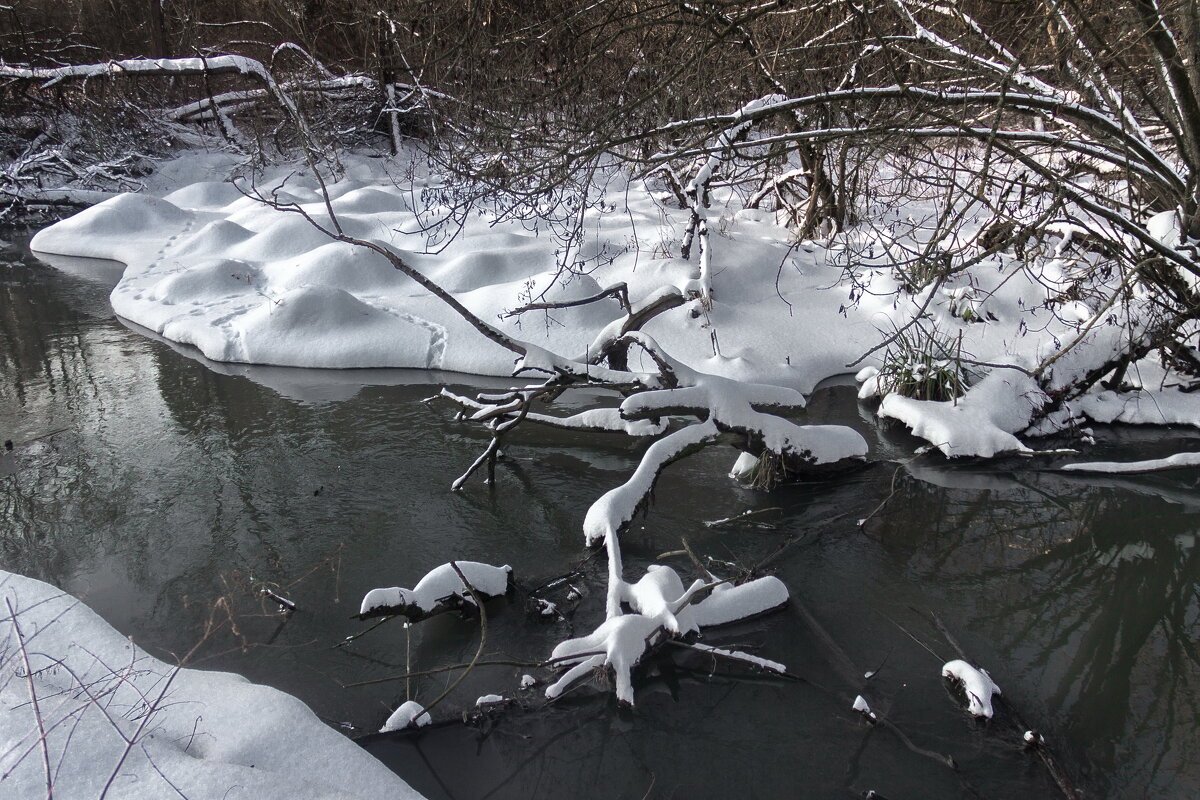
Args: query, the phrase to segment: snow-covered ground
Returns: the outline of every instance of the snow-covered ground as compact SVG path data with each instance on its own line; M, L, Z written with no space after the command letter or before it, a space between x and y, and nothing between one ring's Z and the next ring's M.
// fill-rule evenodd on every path
M985 254L948 279L909 293L913 254L927 250L934 208L918 198L885 218L828 240L796 242L768 211L745 209L718 191L709 211L711 308L698 297L653 319L644 329L670 356L699 371L740 381L770 382L807 392L820 380L865 365L879 367L902 356L894 346L858 359L916 317L939 338L976 386L957 402L917 401L894 394L884 398L879 414L900 420L948 455L987 455L1028 448L1020 437L1045 397L1027 374L1077 338L1079 342L1048 374L1060 386L1112 352L1125 328L1119 309L1061 296L1088 256L1072 249L1073 230L1064 228L1038 245L1035 269L1011 253ZM375 252L331 239L301 214L281 210L243 193L248 189L296 206L315 221L329 226L329 211L315 178L297 170L268 174L251 185L209 180L186 184L161 196L122 194L42 231L32 242L35 251L121 260L129 266L110 298L117 314L181 344L193 345L213 361L315 367L414 367L490 375L511 374L513 354L479 335L466 321ZM347 235L381 243L454 295L475 314L520 340L569 357L583 356L596 335L621 314L614 300L512 318L504 314L528 302L578 300L625 281L634 304L669 286L689 294L702 278L700 264L676 257L689 214L641 182L610 181L610 191L583 214L582 240L569 249L542 224L504 218L479 207L457 219L454 188L419 166L402 170L380 158L348 157L340 180L328 184L329 207ZM1100 422L1200 423L1200 397L1174 391L1162 369L1146 361L1125 377L1147 391L1089 394L1055 417L1046 432L1084 414ZM968 253L988 218L967 214L945 246ZM886 386L868 377L864 397ZM177 165L174 175L193 177L198 170ZM221 163L201 163L216 178Z
M247 798L420 798L419 794L358 746L322 722L299 699L232 674L174 667L148 655L78 600L43 582L0 570L0 797L113 798L147 800L181 796L197 800Z

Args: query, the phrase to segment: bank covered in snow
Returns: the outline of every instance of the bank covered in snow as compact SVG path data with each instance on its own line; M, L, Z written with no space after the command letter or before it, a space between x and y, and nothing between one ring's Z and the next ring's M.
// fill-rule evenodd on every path
M0 797L120 798L124 800L154 800L180 796L195 800L357 798L421 798L406 783L344 736L330 728L296 698L232 674L175 667L149 656L78 600L43 582L0 570Z
M38 233L31 246L45 253L115 259L129 265L110 298L117 314L218 361L308 367L415 367L487 375L511 375L514 354L484 337L451 307L398 270L380 252L331 238L321 227L379 245L452 294L469 311L514 338L562 356L587 361L589 347L622 315L615 299L510 315L521 306L581 301L623 282L634 308L674 291L687 301L653 318L642 329L671 357L704 374L810 390L822 379L867 365L862 397L882 396L880 415L897 419L949 456L985 456L1029 449L1028 436L1061 430L1079 421L1200 424L1200 395L1177 392L1178 380L1149 357L1125 371L1121 391L1097 388L1065 402L1047 396L1105 363L1130 333L1130 308L1073 297L1093 255L1072 250L1079 231L1049 224L1037 255L991 251L982 244L990 218L978 211L964 216L950 243L930 241L931 200L906 200L907 217L863 225L824 240L797 242L770 212L743 207L731 193L716 192L708 216L708 246L700 262L679 257L690 214L649 182L612 179L611 190L579 215L578 239L554 236L544 220L511 219L485 205L464 203L457 189L415 162L401 182L391 182L382 160L348 156L343 174L325 186L300 171L279 172L247 182L200 181L159 197L120 195ZM913 255L938 245L973 255L971 264L923 285L913 283ZM944 401L904 397L904 384L956 383L965 396Z

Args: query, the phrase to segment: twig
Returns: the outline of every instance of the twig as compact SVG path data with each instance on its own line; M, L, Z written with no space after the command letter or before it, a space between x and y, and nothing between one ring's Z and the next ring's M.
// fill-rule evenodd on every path
M280 595L265 586L260 590L263 595L270 598L278 604L288 613L294 612L297 607L294 602Z
M782 511L782 507L770 507L760 509L748 510L733 516L716 520L706 521L702 523L705 527L710 528L716 527L731 523L743 521L750 517L766 513Z
M427 714L455 689L472 670L482 655L487 640L487 615L484 606L484 598L479 594L460 569L456 561L451 560L450 565L462 582L474 601L480 613L481 627L480 641L476 654L460 675L436 698L424 708L424 712Z
M572 661L597 655L606 655L606 651L593 651L539 661L501 660L474 661L468 663L451 665L397 675L357 682L342 684L342 688L354 688L419 677L442 673L455 670L466 669L472 666L512 666L538 668L548 667L564 661Z
M22 657L32 705L39 733L39 741L45 775L47 800L53 800L53 785L46 731L41 711L32 671L24 638L18 622L16 613L10 599L6 597L5 602L8 609L20 652Z
M686 538L681 536L681 540L684 550L698 572L704 575L708 581L712 582L717 579L707 569L696 555L692 549Z
M104 800L119 774L120 770L133 747L138 741L140 736L153 716L158 703L164 698L175 678L179 674L181 667L177 666L173 670L156 698L153 704L148 704L148 708L142 717L137 728L131 736L125 739L126 745L122 753L109 776L97 800Z
M349 644L374 630L398 615L387 615L382 617L371 626L359 632L346 637L341 641L332 646L335 648L343 647ZM353 618L358 618L358 615L353 615Z
M887 505L896 493L896 487L897 479L901 471L906 465L906 463L897 466L893 473L888 494L867 516L857 522L857 526L861 528Z

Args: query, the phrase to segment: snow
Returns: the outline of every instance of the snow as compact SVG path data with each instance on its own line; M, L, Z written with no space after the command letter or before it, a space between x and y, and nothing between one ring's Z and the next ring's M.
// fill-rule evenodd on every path
M743 479L752 472L759 460L748 452L741 452L736 460L730 470L729 477L736 479Z
M657 620L638 614L627 614L606 619L592 634L562 642L555 647L551 655L552 660L572 661L578 659L574 665L545 690L546 698L553 700L560 696L566 687L595 668L606 664L612 667L615 678L615 691L619 700L629 705L634 703L631 672L661 627ZM585 655L600 650L601 654Z
M417 798L421 796L355 744L319 720L307 707L291 696L231 674L178 668L151 657L76 599L43 582L0 571L0 669L0 773L5 797L39 797L47 794L44 757L54 768L53 791L59 797L99 797L111 774L114 778L108 795L126 800L156 800L181 794L194 800L275 797L306 798ZM46 732L44 754L36 716L39 712Z
M42 252L114 259L127 264L126 274L111 296L117 314L176 342L193 345L211 360L289 366L419 367L498 376L512 373L512 354L484 340L455 314L376 255L331 240L297 214L276 210L243 195L234 185L209 179L182 186L160 198L126 194L98 204L37 234L32 246ZM441 283L483 319L491 320L529 300L575 299L619 282L627 282L635 309L685 289L698 277L696 265L673 257L652 257L629 248L630 240L652 250L651 231L667 236L683 219L663 224L664 213L648 192L616 190L605 202L618 202L621 214L590 212L588 220L600 249L617 255L562 284L552 282L558 271L555 237L517 221L502 221L487 213L468 215L456 239L442 242L445 231L426 224L446 209L411 207L424 189L437 187L440 179L419 172L409 185L383 183L376 163L348 156L346 177L330 185L331 202L347 233L382 242L418 270ZM782 383L805 391L858 355L877 334L870 321L841 319L837 302L817 304L793 320L784 302L763 304L775 289L748 278L761 272L759 264L787 253L787 231L757 217L736 217L727 232L752 245L741 253L725 235L712 235L713 283L721 298L709 322L693 318L687 305L667 312L647 326L664 348L694 368L734 379ZM608 302L496 321L499 329L553 353L583 354L618 315L616 302ZM280 170L261 179L256 189L296 202L317 221L328 220L312 177ZM794 302L804 293L822 292L836 272L813 263L787 271L780 286ZM284 312L288 305L314 306L332 299L337 306L322 318ZM789 330L785 338L766 334L759 323L763 311ZM714 355L708 324L719 328L721 355ZM345 326L334 336L328 323L337 314ZM181 283L180 274L197 273Z
M695 650L720 656L724 658L742 662L764 670L781 674L786 674L787 670L784 664L748 653L710 646L700 643L694 643L688 646Z
M781 580L773 576L765 576L758 579L737 585L727 583L716 586L709 597L689 607L699 627L723 625L769 611L786 603L789 597L788 590Z
M397 587L372 589L364 596L360 608L360 614L406 606L414 606L425 612L432 612L442 600L455 596L470 604L474 603L472 596L451 564L447 563L435 568L422 577L412 589ZM512 568L507 565L499 567L473 561L457 561L457 566L472 587L480 594L486 597L504 595L507 590Z
M1105 390L1090 393L1074 402L1073 408L1098 423L1111 423L1172 425L1176 424L1200 427L1200 406L1197 402L1196 393L1186 393L1174 388L1140 388L1134 391L1120 392ZM1144 376L1143 383L1147 382Z
M711 404L719 429L751 427L768 437L767 447L810 453L817 464L866 451L849 433L802 428L761 411L802 408L802 398L769 395L766 386L798 395L856 363L862 400L882 396L879 415L901 421L948 456L983 456L1026 451L1028 436L1052 432L1082 416L1098 421L1200 425L1200 398L1142 377L1138 392L1093 392L1073 400L1051 423L1029 430L1030 417L1045 401L1027 374L1044 364L1043 384L1052 390L1066 385L1123 347L1139 298L1127 308L1095 308L1092 300L1062 299L1090 257L1072 248L1082 229L1077 223L1040 223L1058 242L1027 262L1004 252L986 256L968 269L909 294L897 265L931 244L934 199L917 196L908 199L904 217L850 229L826 240L797 243L765 210L743 208L728 188L714 186L703 265L675 256L692 211L664 207L647 184L609 176L605 195L582 215L585 236L578 263L561 270L562 243L537 221L514 219L484 205L463 216L438 200L448 184L412 154L389 171L410 176L393 186L376 160L350 155L339 178L328 182L329 202L345 232L375 243L452 292L472 313L530 347L520 366L540 372L577 368L597 346L619 334L624 315L613 301L509 317L508 312L527 303L578 299L624 283L634 310L677 296L683 303L650 320L640 335L671 358L695 405ZM118 315L219 362L331 367L415 367L487 375L511 375L514 354L492 342L376 252L332 240L298 213L279 210L243 193L251 190L291 203L321 225L331 224L317 181L304 169L278 169L239 186L215 180L231 163L197 154L193 166L170 165L176 186L163 179L151 181L165 196L118 195L38 233L31 246L42 252L115 259L128 265L110 300ZM888 347L867 352L899 330L937 332L967 359L970 389L956 402L939 404L889 393ZM685 399L679 391L633 396L620 411L595 409L562 421L536 420L562 427L658 436L666 423L653 417L656 401L664 412ZM753 121L805 102L770 96L711 121L723 125L722 147ZM990 218L973 210L943 244L968 253ZM1179 243L1177 215L1165 212L1147 220L1146 232L1168 247ZM630 369L643 376L656 372L651 358L634 347ZM713 165L706 153L690 186L697 187ZM618 374L595 367L595 377L616 379ZM881 163L877 178L888 181L890 166Z
M401 704L388 718L380 729L380 733L385 733L412 728L423 727L431 723L430 716L420 704L415 701L410 700Z
M586 513L583 527L587 544L592 545L603 541L610 535L615 536L617 531L634 516L640 504L649 493L661 467L689 449L716 439L720 433L710 421L685 427L654 442L646 451L633 474L624 484L607 492L591 505Z
M503 702L505 699L503 696L495 694L488 694L477 698L475 705L478 707Z
M561 417L535 412L525 413L525 420L533 423L566 429L581 431L598 431L621 432L631 436L651 436L660 434L666 431L667 425L665 421L641 420L630 420L621 416L618 408L599 408L586 410L570 416ZM466 409L476 411L493 411L494 407L483 404L472 398L454 393L443 388L440 394Z
M1103 473L1134 473L1166 470L1200 466L1200 453L1194 452L1185 452L1163 458L1130 462L1082 462L1063 465L1061 469L1065 471L1073 471Z
M956 681L961 685L968 701L968 710L973 716L991 718L993 715L992 696L1001 694L1001 690L992 680L986 671L977 668L962 660L951 660L942 667L942 677Z
M852 709L862 714L870 720L875 721L878 717L871 708L865 698L861 695L857 695L852 705Z
M568 686L598 667L610 666L615 676L616 692L619 701L630 705L634 703L631 672L649 647L665 638L694 632L703 627L722 625L770 611L786 603L789 597L786 586L775 576L766 576L736 586L723 582L706 583L698 580L685 590L681 579L673 569L664 565L651 565L644 577L632 585L620 580L616 592L618 598L630 605L634 613L613 613L591 634L561 642L553 650L551 660L573 665L545 690L546 697L552 700L560 696ZM701 647L706 650L780 673L786 672L785 665L740 652ZM697 593L711 588L711 595L697 602L689 602Z
M932 443L947 456L977 456L990 457L998 453L1013 451L1024 452L1030 449L1014 435L1029 426L1033 412L1045 401L1045 395L1033 379L1016 370L996 369L955 401L922 401L892 393L883 398L878 415L900 420L910 427L914 434Z

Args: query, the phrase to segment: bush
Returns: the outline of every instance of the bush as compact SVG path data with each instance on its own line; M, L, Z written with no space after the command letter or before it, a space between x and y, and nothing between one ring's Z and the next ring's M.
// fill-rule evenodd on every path
M946 336L935 328L928 330L915 326L911 329L898 331L885 352L879 376L880 394L895 393L919 400L948 401L960 397L969 385L969 376L962 363L960 343Z

